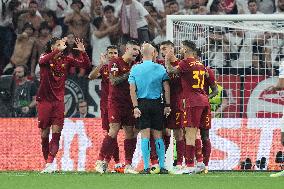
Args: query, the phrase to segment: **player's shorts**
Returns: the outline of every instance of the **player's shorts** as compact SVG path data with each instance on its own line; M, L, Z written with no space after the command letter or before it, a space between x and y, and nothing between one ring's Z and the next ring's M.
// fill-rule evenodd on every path
M109 131L109 125L108 114L108 110L106 109L101 109L101 113L102 125L103 130Z
M211 127L211 116L210 107L208 106L197 106L195 107L189 107L185 109L185 116L182 118L184 119L183 122L185 127L194 127L199 128L210 129Z
M135 124L135 119L133 114L133 110L132 106L122 105L115 102L110 102L109 100L108 109L108 119L109 123L120 123L122 127L123 126L134 126Z
M64 107L65 109L64 101L55 101L51 102L43 100L42 101L38 101L37 107L38 111L38 127L42 129L44 129L49 127L52 125L56 125L60 127L63 127L64 123Z
M152 129L161 131L164 128L163 124L164 120L164 107L162 103L161 104L161 99L138 99L138 105L140 112L141 110L141 115L139 119L138 117L137 124L134 126L138 129L141 130L149 128Z
M183 128L183 118L184 114L183 111L182 111L178 108L174 108L170 110L172 111L171 112L170 114L165 120L165 128L172 129L178 129Z

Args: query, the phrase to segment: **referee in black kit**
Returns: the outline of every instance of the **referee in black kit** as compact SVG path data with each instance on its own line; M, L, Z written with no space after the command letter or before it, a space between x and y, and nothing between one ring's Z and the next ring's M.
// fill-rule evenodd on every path
M150 131L153 135L155 140L156 152L158 156L160 169L160 174L165 174L169 172L164 167L165 155L165 147L163 139L162 134L164 115L168 116L171 110L170 107L170 89L168 81L169 79L165 68L161 65L153 62L153 59L155 59L157 53L155 49L152 45L148 43L143 43L141 51L143 58L143 62L134 66L130 71L130 75L128 80L130 84L130 94L134 109L134 114L135 118L138 118L138 122L135 127L140 130L141 134L141 145L142 153L144 164L144 169L139 173L146 174L150 173L149 163L150 159ZM165 107L162 103L161 96L164 89L166 102Z

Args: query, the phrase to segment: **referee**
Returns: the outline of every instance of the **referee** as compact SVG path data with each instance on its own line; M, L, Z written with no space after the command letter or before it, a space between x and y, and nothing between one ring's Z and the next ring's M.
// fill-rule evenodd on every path
M141 134L141 145L142 153L144 164L144 169L139 173L146 174L150 173L149 163L150 155L150 144L149 140L151 131L155 140L156 150L159 160L160 174L165 174L169 172L164 168L165 154L165 147L164 142L162 138L162 134L164 115L168 116L171 110L170 107L170 89L168 81L169 79L166 70L163 66L153 62L153 59L155 59L157 53L155 49L152 45L148 43L143 43L141 51L143 58L143 62L135 66L131 69L129 78L128 80L130 84L130 94L134 109L134 117L139 119L136 128L140 130ZM163 92L164 88L166 102L165 106L162 104L161 95Z

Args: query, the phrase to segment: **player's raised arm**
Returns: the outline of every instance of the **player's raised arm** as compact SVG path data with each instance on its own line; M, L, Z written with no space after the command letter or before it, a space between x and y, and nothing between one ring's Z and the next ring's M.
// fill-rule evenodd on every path
M99 65L94 69L92 70L88 77L88 78L92 80L98 78L100 75L100 71L104 65L106 65L107 62L106 55L102 53L100 57Z
M75 42L77 46L77 47L73 49L78 50L82 53L82 57L78 58L74 58L69 56L67 57L70 62L71 65L76 67L85 68L83 69L88 69L90 66L91 65L90 60L85 50L85 47L83 43L80 39L77 38L75 41Z

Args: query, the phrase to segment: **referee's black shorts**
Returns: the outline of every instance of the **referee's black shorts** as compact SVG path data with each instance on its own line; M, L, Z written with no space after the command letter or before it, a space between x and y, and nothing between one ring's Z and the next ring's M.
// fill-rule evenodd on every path
M164 118L163 111L164 107L161 101L161 99L138 99L138 105L139 109L141 112L141 117L139 118L138 119L136 126L137 129L141 130L146 129L148 128L157 130L161 130L164 128L163 123Z

